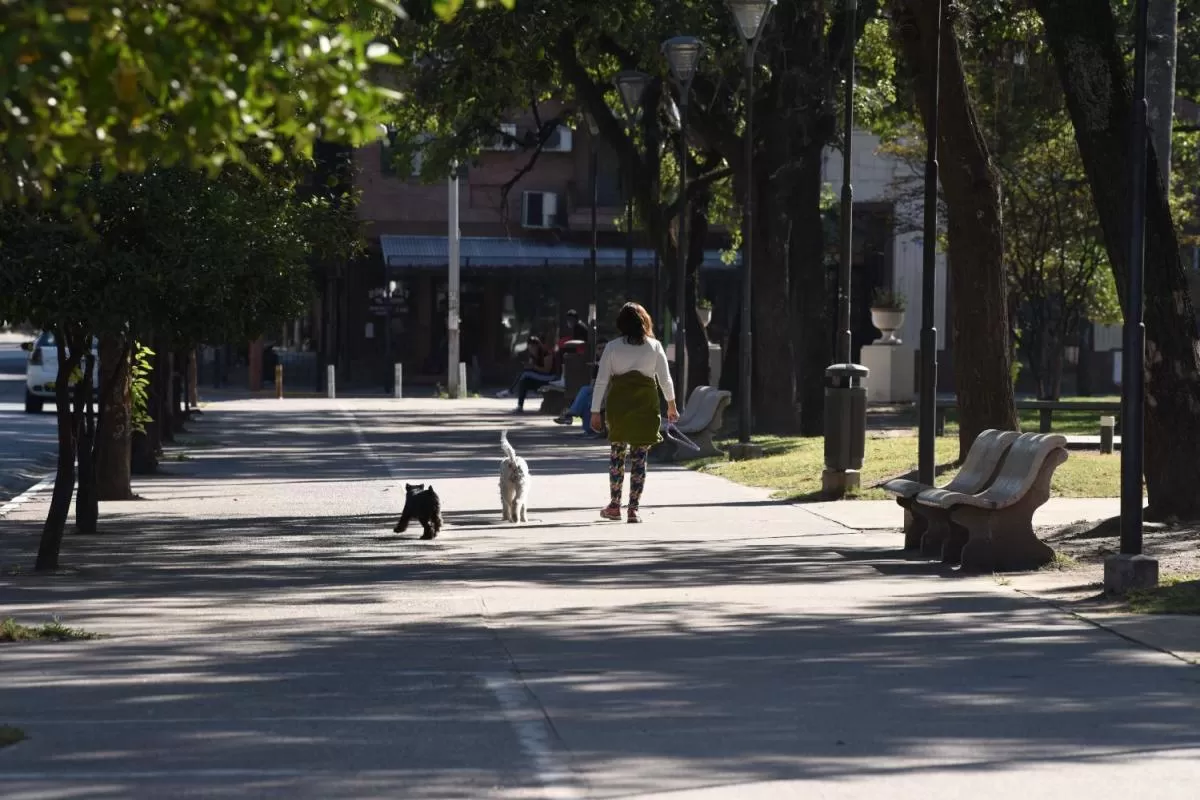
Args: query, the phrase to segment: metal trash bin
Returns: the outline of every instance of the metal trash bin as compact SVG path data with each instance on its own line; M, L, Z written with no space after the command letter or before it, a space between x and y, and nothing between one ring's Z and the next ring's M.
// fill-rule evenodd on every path
M830 365L825 372L825 426L826 434L824 444L826 470L839 472L860 470L864 463L867 392L865 381L869 373L868 367L851 363Z

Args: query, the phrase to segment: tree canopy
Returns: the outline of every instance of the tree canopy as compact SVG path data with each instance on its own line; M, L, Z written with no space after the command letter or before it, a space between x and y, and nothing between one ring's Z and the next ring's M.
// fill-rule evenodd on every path
M228 162L243 161L248 144L265 147L276 161L289 152L308 154L318 137L356 145L376 137L387 101L400 95L373 82L371 67L402 61L374 33L380 21L406 17L404 9L392 0L201 0L176 3L142 0L115 3L98 0L0 0L0 108L0 201L50 187L55 178L99 164L109 175L176 163L215 171ZM424 7L450 20L463 0L430 0ZM499 2L511 7L514 0L483 0L483 5Z

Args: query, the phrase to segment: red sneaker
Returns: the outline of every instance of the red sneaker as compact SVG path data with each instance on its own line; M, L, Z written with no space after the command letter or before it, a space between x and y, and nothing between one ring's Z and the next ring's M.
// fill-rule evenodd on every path
M603 519L610 520L619 521L621 517L621 510L619 505L611 505L611 504L600 511L600 515Z

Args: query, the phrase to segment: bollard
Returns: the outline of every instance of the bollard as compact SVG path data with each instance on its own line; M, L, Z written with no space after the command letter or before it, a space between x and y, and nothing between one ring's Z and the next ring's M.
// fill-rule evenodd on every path
M1112 454L1114 451L1114 440L1115 420L1115 416L1102 416L1100 419L1100 450L1102 454Z
M276 395L277 399L283 399L283 367L280 363L275 366L275 381Z
M458 375L457 398L462 399L467 397L467 364L464 362L459 362L458 369Z
M336 370L335 365L331 364L327 366L327 377L326 381L327 391L327 397L333 400L336 396L335 380L336 374Z
M394 366L394 399L402 399L402 364L397 362Z

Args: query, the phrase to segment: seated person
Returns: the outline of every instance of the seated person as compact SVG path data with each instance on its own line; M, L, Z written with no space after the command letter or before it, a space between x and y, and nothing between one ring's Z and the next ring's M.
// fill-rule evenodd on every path
M501 392L496 396L501 398L510 397L515 390L518 401L515 413L523 413L525 399L530 392L556 380L559 376L553 373L554 353L543 344L537 336L530 336L527 341L527 348L525 354L525 369L510 388Z
M596 438L602 435L590 430L590 409L598 368L598 361L603 352L606 342L605 340L599 340L597 344L597 363L592 365L593 374L591 383L580 389L570 407L554 420L555 424L566 425L572 425L575 417L580 417L585 436L589 438Z
M590 338L590 331L587 325L580 321L576 310L572 309L567 312L565 331L557 343L557 348L562 351L568 342L577 341L581 343L575 347L575 352L582 355L587 353L587 344Z

